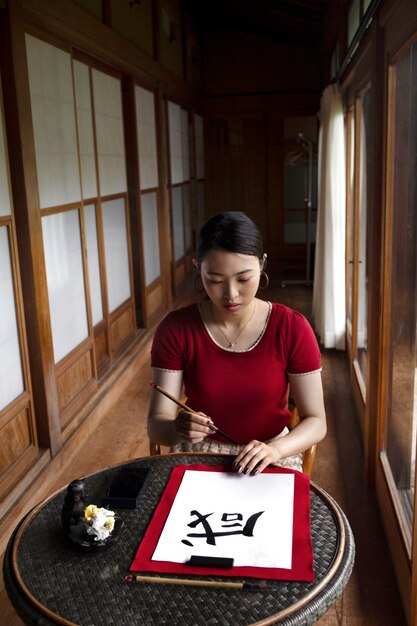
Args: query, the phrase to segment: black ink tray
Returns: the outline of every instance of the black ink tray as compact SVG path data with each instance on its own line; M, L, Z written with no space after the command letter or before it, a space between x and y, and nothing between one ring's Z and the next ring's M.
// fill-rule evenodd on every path
M145 468L126 467L122 467L117 470L110 483L104 495L101 499L101 506L112 510L117 509L136 509L139 497L142 491L147 486L149 470Z

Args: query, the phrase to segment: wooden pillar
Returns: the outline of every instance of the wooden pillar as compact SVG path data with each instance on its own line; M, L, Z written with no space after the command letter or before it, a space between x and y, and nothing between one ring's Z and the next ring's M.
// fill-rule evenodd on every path
M148 326L147 303L143 295L143 285L145 285L144 270L144 259L142 239L142 231L140 185L139 170L138 163L139 159L137 139L137 127L135 109L135 85L131 76L123 79L122 86L124 119L127 178L128 182L128 195L130 218L130 234L132 245L133 274L136 321L138 327Z
M62 440L50 318L43 244L31 109L26 53L23 11L19 0L9 0L7 10L0 12L0 65L3 87L6 132L9 151L10 170L18 248L29 356L38 439L40 447L49 448L53 457L62 446Z
M173 253L171 250L170 217L167 160L169 159L168 148L167 127L165 109L165 102L160 87L156 93L157 132L158 154L159 188L159 199L158 203L159 211L159 226L161 258L161 276L163 292L165 296L165 303L167 308L171 309L173 300L172 293L171 270L171 257Z

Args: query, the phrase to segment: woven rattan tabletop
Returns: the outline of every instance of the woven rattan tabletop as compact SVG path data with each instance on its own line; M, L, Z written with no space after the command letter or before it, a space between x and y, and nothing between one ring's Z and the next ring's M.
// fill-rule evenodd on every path
M314 623L340 595L349 578L354 563L354 541L348 521L340 508L328 494L311 483L311 533L313 546L315 579L313 583L276 581L273 589L249 590L155 584L130 585L123 580L174 466L181 464L230 465L230 457L219 455L188 454L157 456L137 460L128 466L150 468L149 478L136 509L117 511L124 522L125 530L118 540L102 551L83 553L70 546L61 527L61 510L66 489L61 491L39 505L22 521L9 542L3 566L6 589L14 606L25 623L41 625L61 624L86 626L161 625L237 625L281 623L290 626ZM86 477L86 493L90 502L99 501L117 468L112 468ZM234 580L226 577L220 580Z

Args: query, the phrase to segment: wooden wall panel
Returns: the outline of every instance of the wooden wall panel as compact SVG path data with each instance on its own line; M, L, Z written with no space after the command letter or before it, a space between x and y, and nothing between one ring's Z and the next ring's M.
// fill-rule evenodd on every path
M152 57L154 47L153 36L152 11L152 0L142 0L139 2L120 2L120 0L110 0L111 12L111 25L114 30L130 41L136 46L140 48Z
M107 347L106 334L106 329L100 331L96 334L94 339L95 347L96 362L98 366L109 356Z
M9 466L33 443L31 440L30 418L28 408L25 408L12 418L0 431L0 474Z
M160 5L160 17L159 21L160 25L159 39L160 47L160 57L161 63L179 77L183 76L182 30L181 25L181 13L179 0L164 0Z
M121 314L111 321L111 326L110 330L111 340L112 352L116 351L120 345L135 329L135 314L132 304L126 309Z
M217 96L227 94L269 94L291 92L322 90L322 79L320 72L319 52L306 47L296 46L269 38L262 38L252 34L229 30L206 32L203 42L204 52L204 81L205 93L210 96Z
M148 313L149 316L152 316L164 303L161 283L159 280L155 287L155 283L149 289L147 293Z
M85 352L69 367L57 378L58 392L60 411L66 409L78 394L94 379L93 356L92 348L90 348Z

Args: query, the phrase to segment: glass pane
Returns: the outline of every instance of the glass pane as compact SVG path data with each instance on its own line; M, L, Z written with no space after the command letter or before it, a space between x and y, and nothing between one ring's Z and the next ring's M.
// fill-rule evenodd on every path
M352 308L353 286L353 266L354 244L354 173L355 151L355 121L353 109L348 115L348 122L347 129L348 135L346 144L347 146L349 141L350 152L350 156L348 164L347 197L349 203L347 207L348 213L348 221L347 225L348 229L347 237L348 255L348 306L347 323L348 331L351 335L352 329Z
M184 179L183 172L182 142L181 111L180 106L168 101L168 115L169 137L170 163L171 184L182 183Z
M157 152L155 111L154 93L137 86L135 88L135 98L137 129L137 135L139 159L140 182L141 190L156 188L158 185L158 169Z
M289 211L284 213L284 243L288 244L295 243L306 243L307 239L307 219L306 210L301 211ZM316 235L316 230L317 210L312 210L311 215L310 238L311 243L315 243Z
M183 175L183 180L187 182L190 178L190 162L189 139L189 132L188 113L185 109L181 109L181 122L182 144Z
M413 512L417 409L417 385L416 368L417 350L416 333L417 311L417 194L415 173L417 169L417 48L417 43L400 58L395 67L393 115L393 134L395 143L391 154L393 173L392 208L392 253L391 270L389 383L387 392L388 404L385 446L393 478L397 488L398 501L408 534L406 538L411 550L411 532Z
M97 229L95 205L89 205L84 207L84 218L86 234L86 241L89 281L91 307L92 311L92 320L94 326L103 319L102 291L100 271L99 253L98 244Z
M176 262L183 257L185 253L184 230L183 203L182 199L183 195L181 186L172 188L172 205L173 223L174 245L174 256Z
M130 279L130 271L128 247L126 215L124 198L102 203L103 230L104 240L106 273L109 311L113 311L131 296Z
M41 208L66 204L80 201L81 195L77 142L71 60L70 54L27 34L26 40L29 80L39 191Z
M3 106L1 87L1 80L0 83L0 216L11 215L11 202L9 184L8 163L4 130Z
M285 155L284 162L284 244L305 244L308 238L307 231L309 224L310 228L310 242L315 241L315 222L317 203L317 120L313 117L289 117L284 120ZM307 218L310 210L310 224Z
M360 142L359 185L359 195L358 218L359 222L358 261L358 300L357 323L357 352L356 356L362 376L363 381L366 385L367 326L368 288L367 265L367 235L368 221L367 217L370 195L370 165L371 115L371 89L368 89L361 98Z
M160 262L159 233L157 210L157 198L156 193L142 194L141 205L143 236L143 240L145 263L145 274L146 286L148 286L161 275Z
M126 161L124 139L121 86L120 80L97 70L93 70L94 111L95 115L97 145L99 172L100 194L104 196L127 191Z
M7 227L3 225L0 229L0 411L22 393L24 388L16 312L10 250Z
M59 361L84 340L88 335L85 289L81 240L79 214L77 209L42 217L42 226L50 312L55 363Z
M359 27L360 19L360 0L353 0L350 7L348 14L348 46L351 42L356 32Z
M76 99L76 106L80 154L81 174L84 199L93 198L97 196L97 182L94 141L93 120L91 94L89 69L87 65L74 60L74 80Z

